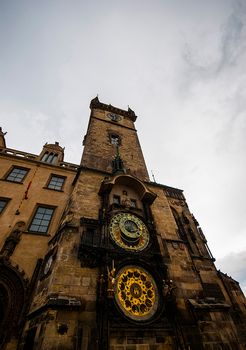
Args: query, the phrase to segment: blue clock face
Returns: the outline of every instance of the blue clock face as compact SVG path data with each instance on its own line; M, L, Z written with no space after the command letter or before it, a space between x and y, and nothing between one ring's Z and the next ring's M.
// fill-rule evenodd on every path
M116 114L110 113L108 113L107 116L108 118L115 122L117 122L121 120L122 118L122 117Z

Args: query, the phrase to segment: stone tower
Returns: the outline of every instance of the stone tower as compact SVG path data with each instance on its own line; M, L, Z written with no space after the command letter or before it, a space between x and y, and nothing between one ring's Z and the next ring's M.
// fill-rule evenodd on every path
M217 270L205 237L197 221L189 210L182 190L150 181L135 128L136 115L129 107L127 111L102 103L96 97L90 104L91 112L81 163L73 180L61 218L54 234L49 238L47 251L39 261L39 266L31 290L30 303L22 322L22 334L17 347L9 346L5 349L72 350L156 350L245 349L245 337L246 303L245 298L237 282Z

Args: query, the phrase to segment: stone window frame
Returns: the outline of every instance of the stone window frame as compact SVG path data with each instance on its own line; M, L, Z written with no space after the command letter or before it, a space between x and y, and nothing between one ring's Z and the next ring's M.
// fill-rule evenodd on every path
M5 175L4 178L4 180L12 183L23 184L24 181L26 177L30 170L30 168L28 168L16 165L12 165L12 166ZM9 177L18 169L24 171L26 171L25 172L20 180L21 181L17 181L13 179L9 179ZM19 177L15 176L15 179Z
M6 208L8 204L11 199L6 197L0 197L0 215L2 215ZM1 202L4 203L2 207Z
M64 185L67 178L68 177L64 176L52 173L49 178L47 182L45 187L43 188L56 191L61 192L63 192ZM62 179L63 181L60 187L61 188L57 188L56 184L54 184L54 187L49 187L52 186L52 181L54 181L54 178L58 179Z
M27 232L31 234L33 234L45 236L49 236L49 234L48 233L51 225L52 219L53 221L55 211L57 207L45 204L38 203L35 207L29 223ZM48 223L46 227L46 231L42 231L38 230L34 231L35 230L31 229L32 225L39 226L46 226L44 225L36 225L34 224L34 220L41 220L41 222L44 221L48 221ZM38 213L39 208L40 209L48 209L52 210L52 212L49 219L47 220L47 218L44 218L44 215L48 215L49 214L44 214L42 218L36 216L44 213L42 213Z

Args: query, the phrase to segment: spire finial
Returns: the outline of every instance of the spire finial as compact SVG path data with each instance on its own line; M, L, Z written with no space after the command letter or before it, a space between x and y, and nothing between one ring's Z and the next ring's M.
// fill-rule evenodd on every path
M0 127L0 147L6 148L6 146L5 137L4 137L7 133L8 132L3 132L2 129L2 127Z
M156 183L155 177L153 171L151 170L152 177L154 182Z

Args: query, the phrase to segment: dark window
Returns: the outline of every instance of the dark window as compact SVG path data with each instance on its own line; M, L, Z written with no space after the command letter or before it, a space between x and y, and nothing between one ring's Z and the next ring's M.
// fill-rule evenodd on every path
M45 152L42 157L41 160L42 161L46 162L45 161L47 160L48 156L48 152Z
M60 190L62 189L65 179L64 177L60 177L58 176L52 175L50 180L48 186L47 186L49 189Z
M219 285L215 283L203 283L203 289L205 297L213 297L217 299L224 300L225 300L224 294L223 293Z
M134 199L129 200L131 201L131 206L132 208L136 208L136 200Z
M88 246L99 246L100 244L100 236L96 229L96 228L91 227L87 227L82 236L81 243Z
M116 204L120 205L120 196L116 195L114 195L113 198L113 203Z
M46 153L42 156L41 161L52 164L55 164L57 162L58 156L58 155L51 152L52 153L44 152Z
M92 228L87 228L86 232L84 234L83 239L83 243L87 245L93 245L93 241L96 230Z
M7 204L9 200L10 199L4 198L0 198L0 215L2 213Z
M54 212L54 208L39 206L37 209L35 214L30 225L29 230L31 232L36 232L44 234L47 233L52 216Z
M21 183L29 170L22 168L14 167L11 171L6 178L6 180Z
M119 145L120 143L120 139L118 135L110 135L110 140L111 144L115 145Z

